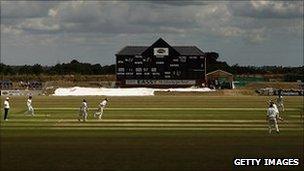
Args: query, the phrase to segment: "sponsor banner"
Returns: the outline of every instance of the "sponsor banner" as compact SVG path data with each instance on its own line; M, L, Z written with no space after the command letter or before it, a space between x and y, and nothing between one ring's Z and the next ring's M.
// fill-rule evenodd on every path
M167 48L154 48L154 56L168 56L169 54L169 49Z
M1 96L18 96L22 95L22 92L19 90L1 90Z
M194 80L126 80L126 85L193 85L197 82Z
M279 95L280 90L281 91L281 95L286 96L304 96L304 90L302 89L283 89L283 90L272 88L261 88L263 89L259 89L255 91L261 95L271 95L269 96L275 95Z
M303 96L304 95L304 91L302 90L296 90L292 91L283 91L282 94L284 96Z

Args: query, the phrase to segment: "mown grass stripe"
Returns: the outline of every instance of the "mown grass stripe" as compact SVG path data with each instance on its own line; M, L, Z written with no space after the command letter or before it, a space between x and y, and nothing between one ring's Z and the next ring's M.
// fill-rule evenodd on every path
M181 127L183 128L169 127L170 128L164 127L41 127L40 130L119 130L124 131L131 130L142 131L140 130L151 131L200 131L205 131L203 130L210 131L264 131L268 132L268 128L241 128L217 128L219 127L212 128L208 127L202 128L196 128L198 127L193 128L189 128ZM32 127L17 127L19 128L13 127L7 127L6 130L19 130L17 129L30 130L36 129L38 128ZM303 129L299 128L282 128L279 130L284 131L303 131Z
M264 127L268 125L266 124L183 124L172 124L152 123L145 124L141 123L102 123L96 124L98 123L93 124L91 123L89 124L81 122L82 123L73 122L75 123L60 123L56 122L58 123L48 124L50 125L40 124L35 124L37 125L29 124L17 124L1 125L4 127L10 127L35 126L53 126L66 127L64 126L80 127L85 126L89 127L93 127L100 126L98 127L118 126L124 127L133 126L144 127L151 126L156 127L154 126L163 127L217 127L215 126L224 127L256 127L254 126L261 127L261 126ZM298 124L281 124L280 126L290 127L294 126L295 127L300 127L300 125Z
M109 122L130 122L134 123L141 122L150 122L155 123L153 122L173 123L204 123L208 122L213 123L228 123L226 122L235 123L266 123L266 120L262 119L258 120L257 119L253 120L235 119L195 119L197 120L191 119L142 119L104 119L100 120L94 119L90 119L86 122L90 123L94 123L98 122L102 123ZM78 120L76 119L64 119L52 118L48 118L43 120L31 119L12 119L6 122L5 121L1 121L1 123L5 123L24 122L32 122L36 123L43 122L58 122L60 119L60 122L73 122ZM302 123L301 121L293 120L286 120L282 122L280 123Z
M268 109L264 108L106 108L103 110L234 110L247 111L245 110L251 111L258 110L262 111L266 111ZM35 110L79 110L79 108L35 108ZM285 110L290 111L299 111L302 109L298 108L285 108ZM89 110L97 110L97 108L89 108Z

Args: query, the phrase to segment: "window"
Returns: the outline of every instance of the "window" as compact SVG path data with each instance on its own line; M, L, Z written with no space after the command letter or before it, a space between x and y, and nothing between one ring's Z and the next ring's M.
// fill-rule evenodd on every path
M185 56L181 56L179 57L180 61L181 62L186 62L187 57Z
M133 58L129 57L131 58L125 58L125 61L128 62L133 62Z
M197 59L197 56L190 56L189 59Z
M164 64L164 61L157 61L156 64Z
M153 72L156 72L157 68L151 68L152 73Z
M142 68L136 68L135 71L138 72L142 72Z
M174 62L179 62L179 59L178 58L174 58L173 61Z
M170 74L170 72L166 71L167 72L163 72L166 74Z
M124 61L120 60L118 60L117 63L120 64L124 63Z

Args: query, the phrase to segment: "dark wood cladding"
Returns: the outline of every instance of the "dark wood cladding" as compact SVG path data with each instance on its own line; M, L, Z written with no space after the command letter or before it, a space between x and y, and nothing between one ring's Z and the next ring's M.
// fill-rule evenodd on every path
M195 46L171 46L161 38L149 47L143 46L127 46L120 51L116 56L116 74L118 86L145 86L145 85L162 87L169 86L188 86L191 84L201 84L204 80L204 69L205 57L203 52ZM138 82L133 84L134 80L138 80Z

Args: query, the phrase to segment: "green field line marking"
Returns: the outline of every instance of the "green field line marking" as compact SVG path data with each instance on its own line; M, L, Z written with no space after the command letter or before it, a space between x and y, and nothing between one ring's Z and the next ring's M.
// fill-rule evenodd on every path
M104 110L139 110L231 110L248 111L252 111L257 110L264 111L268 110L265 108L105 108ZM35 108L35 110L79 110L79 108ZM292 111L299 111L302 109L296 108L285 108L285 110ZM89 110L97 110L97 108L89 108Z
M226 131L268 131L268 128L178 128L172 127L174 128L156 127L51 127L49 128L38 128L41 130L119 130L123 131L132 130L140 131L141 130L152 131L156 130L157 131L205 131L203 130L210 131L221 131L219 130ZM29 130L38 129L36 128L30 127L14 128L9 127L4 129L9 130L13 130L24 129ZM279 130L284 131L303 131L303 129L299 128L282 128Z

